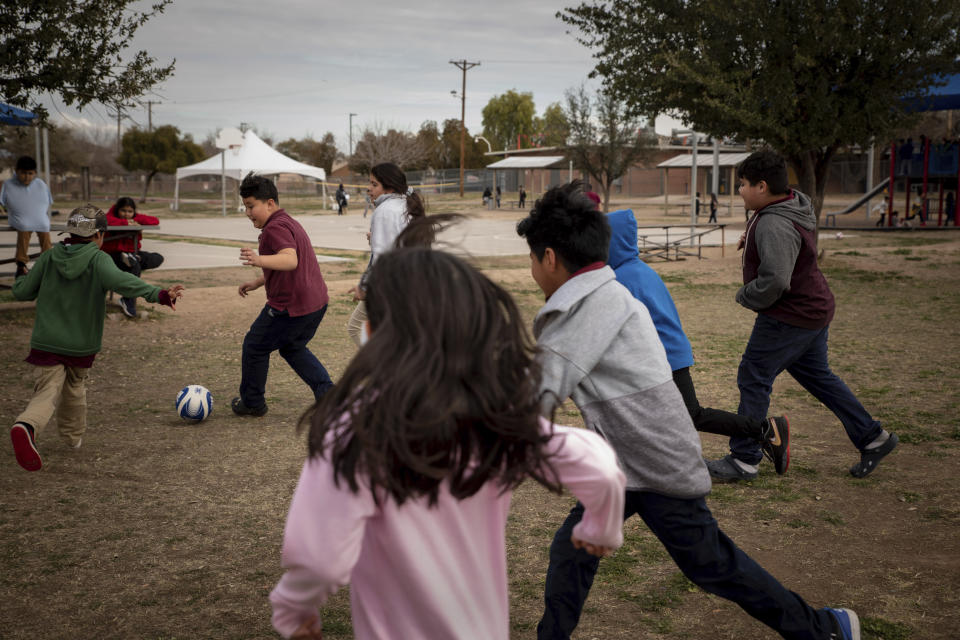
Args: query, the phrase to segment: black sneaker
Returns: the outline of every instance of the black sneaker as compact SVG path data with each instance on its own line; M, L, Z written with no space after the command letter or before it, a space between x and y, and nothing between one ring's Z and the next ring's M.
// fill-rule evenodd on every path
M790 436L788 419L785 415L768 419L766 429L760 444L764 454L774 465L777 475L783 475L789 467L790 458L789 441Z
M25 263L17 261L16 266L15 278L19 278L19 277L27 275L29 271Z
M262 406L255 408L250 408L245 405L240 397L235 397L231 402L231 407L234 413L238 415L247 415L257 417L263 416L267 413L268 407L265 402Z
M879 446L872 449L866 449L861 451L861 460L850 468L850 474L856 478L863 478L870 474L878 465L882 459L895 449L898 443L898 438L895 433L890 433L886 442Z
M30 425L22 422L18 422L13 425L10 433L11 439L17 462L23 468L28 471L36 471L42 469L42 460L36 447L34 435L34 428Z
M123 252L122 251L121 256L122 261L127 267L131 268L139 262L139 256L133 253Z
M732 455L728 455L723 458L715 460L704 460L709 471L711 478L714 482L723 483L733 482L741 480L752 480L756 478L758 474L757 472L748 472L742 469L736 462Z
M137 318L136 300L132 298L121 297L119 301L119 305L124 315L130 318Z

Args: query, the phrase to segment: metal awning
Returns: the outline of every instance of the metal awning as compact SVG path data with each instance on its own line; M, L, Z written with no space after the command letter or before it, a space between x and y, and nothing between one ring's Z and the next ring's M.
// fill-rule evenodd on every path
M534 169L561 168L564 166L565 156L531 156L529 157L509 157L486 166L486 169L492 169L496 170L507 169Z
M657 165L658 168L691 168L692 164L693 154L680 154ZM738 165L750 155L747 151L742 153L718 153L719 167L734 167ZM697 154L697 163L698 167L713 167L713 152L701 152Z

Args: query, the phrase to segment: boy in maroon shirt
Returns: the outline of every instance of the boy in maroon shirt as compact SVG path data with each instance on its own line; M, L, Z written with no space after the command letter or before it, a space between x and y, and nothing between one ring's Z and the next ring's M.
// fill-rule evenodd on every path
M264 396L270 353L277 351L312 390L315 399L319 400L333 385L325 368L307 347L325 313L329 298L314 250L304 229L278 205L278 191L271 180L251 173L241 183L240 194L248 216L256 229L261 229L258 251L247 248L241 249L241 260L244 265L260 267L263 274L255 280L240 284L238 291L241 297L262 286L266 286L267 302L245 337L242 350L242 377L238 396L231 401L232 410L239 415L262 416L268 411Z
M746 208L755 211L740 242L743 249L743 285L736 295L737 303L757 312L755 324L739 366L738 377L740 396L738 414L762 420L766 417L773 380L784 370L837 416L860 455L860 461L850 468L851 475L860 479L872 472L883 458L897 446L897 435L887 432L867 411L842 380L831 371L827 357L828 328L835 311L834 297L817 263L816 219L809 196L789 188L785 160L773 151L759 151L750 155L737 169L741 195ZM757 440L734 437L730 439L731 453L723 458L708 461L707 466L715 483L755 478L763 455Z

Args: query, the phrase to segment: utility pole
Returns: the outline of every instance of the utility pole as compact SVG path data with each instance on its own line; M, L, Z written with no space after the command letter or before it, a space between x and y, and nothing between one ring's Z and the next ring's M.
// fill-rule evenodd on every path
M461 198L464 196L464 172L465 150L465 122L466 74L467 70L479 65L479 62L469 62L465 59L457 61L451 60L450 63L462 70L461 110L461 129L460 152L459 194Z
M353 150L352 135L353 131L352 120L354 116L359 115L355 113L349 113L349 156L353 156Z
M148 101L146 102L148 113L148 132L152 132L152 104L162 104L158 101Z

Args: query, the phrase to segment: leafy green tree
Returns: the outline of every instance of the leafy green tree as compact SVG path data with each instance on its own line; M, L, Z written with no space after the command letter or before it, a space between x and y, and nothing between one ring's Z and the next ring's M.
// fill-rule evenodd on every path
M455 119L445 119L441 138L442 156L445 164L439 165L443 168L459 168L460 140L460 119ZM481 168L494 161L496 158L489 158L484 155L487 150L487 146L484 142L476 140L467 128L465 136L464 152L465 156L464 161L465 168Z
M282 153L298 161L323 168L327 174L331 173L333 164L338 156L334 135L328 131L319 142L309 135L299 140L290 138L277 144L276 149Z
M570 125L561 103L551 103L544 112L543 116L536 118L534 124L540 138L539 142L543 146L564 146L570 131Z
M142 50L126 61L121 54L129 45L137 29L164 9L172 0L155 0L147 11L129 6L144 4L131 0L14 0L3 3L0 13L0 91L4 101L34 111L44 121L47 116L46 110L35 102L46 93L58 94L65 104L82 108L93 101L113 105L125 105L168 77L173 71L174 63L164 66L155 64L155 60Z
M606 88L626 102L634 113L653 114L678 112L699 131L714 135L759 140L783 154L797 174L800 189L812 196L819 218L829 164L838 150L849 145L888 141L913 120L907 99L920 97L945 74L955 73L960 52L960 4L955 0L915 0L906 5L900 0L741 0L733 4L708 0L611 0L585 3L557 14L563 21L578 28L580 42L593 50L598 63L593 73L602 77Z
M181 138L179 130L171 125L163 125L150 132L137 128L126 131L121 140L122 151L117 160L119 164L129 171L143 171L147 174L141 202L145 201L151 180L158 173L174 174L178 167L198 162L204 157L202 148L196 143L189 134Z
M518 136L528 136L535 132L534 125L535 106L532 93L528 92L519 93L514 90L510 90L503 94L492 97L482 111L483 134L495 148L499 145L503 149L516 148Z
M573 91L567 91L565 116L569 124L569 135L567 141L567 155L574 161L574 166L586 172L600 187L603 193L603 209L608 211L611 186L615 180L623 176L633 165L650 157L656 144L656 137L641 128L641 120L630 113L625 104L608 92L600 91L592 101L583 88Z

